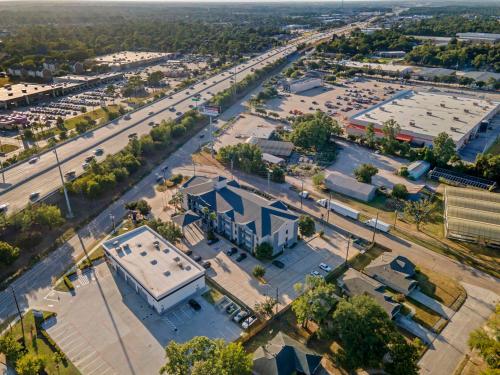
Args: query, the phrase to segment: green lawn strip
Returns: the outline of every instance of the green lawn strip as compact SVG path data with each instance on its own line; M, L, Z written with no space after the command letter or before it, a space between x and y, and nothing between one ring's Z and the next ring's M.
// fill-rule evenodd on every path
M414 321L432 330L435 325L441 320L441 316L435 312L424 305L408 297L404 303L414 310L415 313L412 318Z
M500 154L500 138L487 150L486 154L491 154L496 155Z
M19 147L15 145L9 144L4 144L0 145L0 152L4 153L8 153L16 150L20 148Z
M67 120L66 119L64 123L66 130L73 130L78 122L85 121L89 118L96 121L96 126L107 121L108 117L108 113L102 108L97 108L97 109L84 113ZM111 105L107 107L110 111L117 110L118 106L116 105Z
M418 268L415 278L419 284L420 291L430 297L442 303L446 306L451 307L457 302L455 301L465 300L466 294L465 289L455 280L445 276L440 273L434 272L425 268Z
M26 341L26 348L29 353L40 355L44 357L46 361L46 365L45 369L47 374L73 375L80 374L80 373L59 348L55 342L50 337L47 333L36 324L34 315L32 309L23 316L23 323ZM20 320L7 332L12 332L15 338L20 341L22 340L22 330ZM62 360L58 368L54 358L56 353L62 356ZM53 313L47 312L43 312L44 320L54 314Z
M364 253L360 253L349 260L350 266L359 271L361 271L369 264L375 259L381 255L385 251L381 246L375 245Z

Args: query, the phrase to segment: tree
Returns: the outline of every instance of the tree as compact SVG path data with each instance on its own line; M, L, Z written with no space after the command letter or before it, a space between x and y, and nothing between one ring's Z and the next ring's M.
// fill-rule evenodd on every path
M182 193L183 192L177 191L172 197L169 202L169 204L173 205L175 208L175 209L176 214L179 207L179 210L184 201L184 197Z
M309 237L315 234L315 222L310 216L306 215L301 215L299 219L298 224L299 230L301 235L305 237Z
M262 278L265 274L265 269L264 267L260 265L256 265L253 269L252 274L257 278Z
M271 259L273 255L273 248L271 244L267 242L262 242L264 243L258 244L255 248L255 256L259 259Z
M44 226L50 229L60 226L64 224L65 220L62 216L61 211L57 206L42 204L36 208L33 215L33 222L40 225Z
M273 182L284 183L285 181L285 172L282 168L278 166L274 166L271 171L271 179Z
M378 173L378 169L371 164L365 163L358 166L354 171L355 178L360 182L371 184L372 177Z
M45 365L45 359L41 356L31 353L27 353L19 359L16 363L16 370L17 374L22 375L38 375L42 373L44 369Z
M324 172L318 172L312 177L312 181L315 187L319 187L320 186L324 183L325 179L325 175Z
M332 330L340 339L342 344L341 359L347 369L353 370L362 367L379 368L384 356L389 350L388 345L395 331L395 327L387 314L383 309L372 297L364 295L361 295L350 298L349 300L344 299L339 302L332 316Z
M312 149L318 151L325 149L330 143L330 139L332 135L338 135L342 131L338 123L325 113L317 110L316 113L302 116L296 119L292 126L292 131L289 137L291 142L293 142L295 146L307 149Z
M147 216L151 211L151 207L148 203L148 202L143 199L139 200L130 202L125 205L126 209L134 211L135 210L139 211L143 216Z
M390 154L394 154L397 149L398 143L396 138L398 134L399 134L401 130L400 125L396 121L391 119L383 123L383 129L384 136L382 140L382 144L385 152Z
M478 154L474 165L474 169L476 174L480 177L491 180L495 181L500 185L500 154L495 155L491 154Z
M413 342L411 343L406 342L404 338L399 334L394 334L389 345L389 356L390 360L385 364L384 368L387 373L391 375L418 375L419 371L418 363L419 359L418 345Z
M321 324L326 318L336 303L335 288L333 284L326 282L323 278L310 275L308 275L304 284L298 283L294 285L294 289L299 296L292 303L292 308L297 318L297 322L303 326L301 327L306 327L309 320L313 320L319 324Z
M0 352L5 355L8 362L12 364L16 363L18 359L22 356L23 352L23 346L12 334L8 333L1 337L0 338Z
M370 148L374 148L376 144L376 137L374 127L375 126L371 123L366 127L365 138L367 144Z
M177 243L183 236L182 231L176 224L171 221L161 224L157 229L158 233L163 237L169 241L173 243Z
M433 151L434 157L438 165L446 166L452 157L456 155L455 148L455 144L451 137L445 132L441 132L436 137L433 142Z
M404 214L407 216L416 224L417 230L420 230L420 224L428 222L435 208L435 206L430 199L423 199L416 201L410 201L405 203Z
M253 364L251 354L246 353L241 343L226 343L221 339L217 339L213 340L202 336L197 336L182 344L172 341L165 348L167 360L166 364L160 370L160 374L179 375L206 375L210 374L231 375L236 374L247 375L251 374Z
M491 370L496 370L500 369L500 358L499 354L500 350L500 304L497 303L495 313L487 322L487 328L480 328L473 331L470 334L468 342L469 347L478 351L481 356L485 361Z
M254 309L257 313L269 318L271 318L275 313L275 308L278 303L278 302L275 298L267 296L263 302L256 303L254 306Z
M6 242L2 241L0 241L0 264L5 265L9 265L13 263L18 257L20 251L18 247L13 246L10 244Z
M405 185L403 184L395 184L393 187L391 194L391 196L397 199L406 199L408 196L408 191Z
M237 169L239 169L247 173L251 173L260 174L265 173L265 166L262 160L262 153L260 149L257 145L246 143L240 143L236 145L231 145L220 148L217 154L217 159L225 164L233 163L232 166Z

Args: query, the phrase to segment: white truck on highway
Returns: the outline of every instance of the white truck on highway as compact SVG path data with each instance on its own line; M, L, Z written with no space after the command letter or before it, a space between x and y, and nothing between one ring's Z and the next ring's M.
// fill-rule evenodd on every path
M318 205L329 209L334 212L339 214L353 219L358 220L360 215L359 211L355 210L348 206L336 201L332 200L328 201L327 199L321 199L317 201L316 201Z
M379 220L374 219L370 219L364 222L366 224L371 227L374 227L379 230L383 232L388 233L390 230L392 226L391 224L388 224Z

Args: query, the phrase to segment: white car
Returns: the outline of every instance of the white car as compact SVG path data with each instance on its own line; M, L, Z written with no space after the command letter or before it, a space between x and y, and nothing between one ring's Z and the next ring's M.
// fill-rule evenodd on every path
M40 192L33 192L29 195L29 199L32 201L37 200L39 198L40 194Z
M36 157L29 159L29 164L33 164L37 162L38 160L38 158Z
M320 263L319 265L319 269L320 268L325 271L327 272L331 272L332 270L332 268L326 264L324 263Z
M1 204L0 207L0 213L5 213L7 211L9 204L7 203L3 203L5 204Z
M310 276L311 275L315 277L321 277L321 275L318 271L314 270L310 272Z
M309 196L309 192L305 190L303 192L302 190L299 194L299 196L305 199L307 199Z
M248 328L253 324L254 324L257 319L254 315L251 316L245 319L241 325L243 329L247 329Z

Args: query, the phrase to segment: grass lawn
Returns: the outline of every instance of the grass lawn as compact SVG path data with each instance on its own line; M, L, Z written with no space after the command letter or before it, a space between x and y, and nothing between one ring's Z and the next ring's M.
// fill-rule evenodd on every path
M500 154L500 139L499 139L488 149L487 153L494 154L492 155L496 155Z
M9 144L3 144L1 145L0 146L0 152L3 153L8 153L17 150L19 147L15 145Z
M415 279L418 280L420 289L423 293L433 298L447 306L450 307L460 298L465 298L466 293L463 287L455 280L447 277L439 273L421 267L416 274Z
M23 318L27 349L31 353L40 355L44 357L46 361L46 367L45 369L48 374L72 375L81 374L72 363L66 358L64 358L58 368L54 360L54 355L57 350L48 341L36 328L33 312L30 309ZM17 322L12 328L12 333L16 339L21 340L22 338L21 322ZM44 317L48 314L44 312Z
M74 129L77 123L86 119L84 118L89 118L96 121L97 125L101 123L105 123L108 119L108 113L101 107L96 109L79 115L65 121L64 123L67 130L71 130ZM118 105L111 105L107 108L113 112L118 110Z
M355 269L361 271L373 260L380 256L385 250L379 246L375 245L371 249L367 250L364 254L359 253L358 255L354 257L349 260L350 265Z
M218 291L215 289L211 288L201 296L210 303L214 305L224 296Z
M431 329L438 323L441 318L439 315L425 306L411 299L407 298L405 302L406 305L410 306L410 308L414 310L415 314L413 316L413 320L417 322L430 329Z

